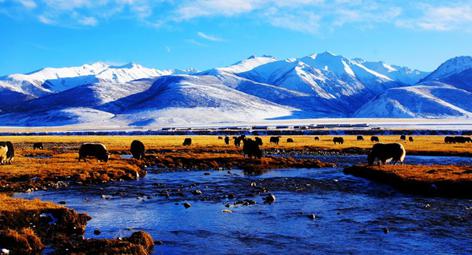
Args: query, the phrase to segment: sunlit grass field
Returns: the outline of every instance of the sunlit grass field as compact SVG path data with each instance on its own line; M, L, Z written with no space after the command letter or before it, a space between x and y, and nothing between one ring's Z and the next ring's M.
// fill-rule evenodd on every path
M142 141L145 145L147 149L177 149L181 147L185 137L192 137L192 143L191 148L198 147L196 148L208 147L216 150L220 149L234 149L232 138L229 145L225 145L224 140L218 138L218 136L5 136L0 138L3 141L12 141L21 153L22 150L26 151L30 151L33 142L43 142L46 150L64 148L71 150L77 150L81 143L88 142L100 142L106 145L109 150L128 150L131 142L136 139ZM304 148L343 149L355 147L364 149L371 148L373 144L370 140L370 136L364 136L365 141L357 141L355 136L342 136L344 139L344 144L333 144L333 136L318 136L321 140L315 141L314 136L281 136L279 145L269 144L269 136L260 136L263 141L263 148L283 148L300 149ZM394 136L379 136L381 142L386 143L398 142L402 143L407 151L424 152L434 152L465 153L472 152L472 143L458 144L444 144L444 136L414 136L414 142L405 141L401 141L399 135ZM294 143L287 143L286 138L293 138Z

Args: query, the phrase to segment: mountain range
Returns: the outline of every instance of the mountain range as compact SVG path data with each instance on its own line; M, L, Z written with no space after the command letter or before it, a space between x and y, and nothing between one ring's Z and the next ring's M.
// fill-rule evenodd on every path
M472 57L458 57L448 60L431 73L385 63L368 61L358 58L351 59L328 52L298 58L280 59L270 56L253 56L229 66L200 71L192 70L159 70L132 63L120 66L111 65L101 62L74 67L46 68L26 74L12 74L0 78L0 120L3 126L52 126L75 125L110 126L154 126L248 122L263 120L323 118L472 118L472 101L468 100L472 92Z

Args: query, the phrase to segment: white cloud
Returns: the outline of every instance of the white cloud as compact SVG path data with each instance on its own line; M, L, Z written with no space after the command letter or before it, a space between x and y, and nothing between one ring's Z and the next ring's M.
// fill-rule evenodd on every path
M42 23L51 25L70 26L94 26L114 18L135 20L149 26L160 28L167 25L176 27L180 23L198 19L222 18L227 19L243 19L254 21L258 24L268 24L275 27L307 33L318 33L333 30L343 26L351 25L362 29L374 27L382 23L395 25L400 28L440 31L448 31L452 30L471 31L472 23L472 0L457 0L445 1L422 0L413 2L406 0L178 0L29 0L0 0L0 15L6 15L12 17L23 15L33 15ZM205 40L216 41L220 38L208 34L202 33L196 35Z
M199 37L209 41L218 42L224 41L223 39L213 35L206 34L202 32L198 32L197 34Z
M97 25L97 21L98 22L96 18L92 17L83 17L78 20L79 23L86 26L93 26Z
M423 10L422 13L419 17L402 19L396 22L396 26L402 27L426 30L443 31L457 30L470 31L472 26L472 3L469 4L464 3L452 6L434 6L427 4L422 4L418 6Z
M37 7L37 5L35 1L33 0L17 0L18 4L19 3L24 7L28 9L33 9Z
M55 24L55 22L51 19L43 15L38 16L38 19L41 23L51 25L51 24Z

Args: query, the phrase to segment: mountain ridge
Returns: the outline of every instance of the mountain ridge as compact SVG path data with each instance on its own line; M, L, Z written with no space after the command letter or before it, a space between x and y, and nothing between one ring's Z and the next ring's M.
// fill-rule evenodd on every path
M467 99L472 94L472 57L459 57L448 60L431 73L421 71L402 66L388 64L381 61L368 61L358 58L351 59L328 52L321 52L298 58L280 59L267 55L252 56L225 67L218 67L199 72L195 70L162 70L144 67L138 64L112 65L101 62L74 67L54 68L45 68L26 74L13 74L0 77L0 120L5 125L56 126L86 123L108 123L127 126L148 126L198 123L202 124L229 121L248 122L267 119L350 117L385 118L391 117L424 118L453 117L472 118L472 108Z

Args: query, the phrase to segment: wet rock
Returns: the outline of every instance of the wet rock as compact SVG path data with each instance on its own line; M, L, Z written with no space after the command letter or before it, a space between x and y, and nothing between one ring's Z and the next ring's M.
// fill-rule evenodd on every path
M249 199L245 199L243 200L239 200L235 202L234 203L235 206L241 205L243 206L247 206L256 204L256 201L254 200Z
M225 209L221 212L226 213L233 213L233 211L228 209Z
M212 173L208 172L205 172L204 175L210 175Z
M101 197L103 199L108 200L112 198L112 196L110 195L106 195L102 194Z
M191 207L191 204L187 202L186 202L182 204L184 205L183 206L187 209Z
M384 226L383 231L386 235L387 234L389 233L389 228L385 227Z
M308 218L313 219L311 220L315 220L317 218L315 214L312 214L308 215Z
M194 195L200 195L204 193L202 191L197 189L198 190L195 190L191 193Z
M274 194L270 194L268 195L264 198L264 202L268 204L271 204L275 202L276 200L276 198Z
M156 245L162 245L165 243L161 240L157 240L153 243Z
M256 187L257 185L257 183L255 182L251 182L250 186L252 187Z
M100 235L101 233L102 232L98 229L95 229L93 233L95 234L93 235Z
M59 201L58 203L62 205L65 205L67 203L64 201Z
M227 198L230 199L234 199L235 198L235 194L231 193L227 195Z

